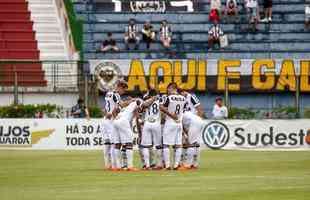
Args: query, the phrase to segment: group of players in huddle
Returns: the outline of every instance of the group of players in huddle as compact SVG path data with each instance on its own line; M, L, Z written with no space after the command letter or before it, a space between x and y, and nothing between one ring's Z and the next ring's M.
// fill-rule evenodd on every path
M142 164L144 170L157 170L164 169L168 170L197 169L199 165L199 159L200 137L203 127L203 119L204 113L199 101L195 95L191 94L186 91L179 88L176 83L170 83L167 87L167 94L158 94L156 90L152 89L145 94L142 99L129 97L125 100L120 99L127 89L127 83L123 81L119 81L116 86L115 90L108 91L105 96L105 117L103 122L105 143L104 148L104 156L105 168L114 171L124 170L133 171L137 170L133 164L133 136L132 123L136 123L139 135L138 143ZM170 158L172 155L170 151L174 151L174 158Z

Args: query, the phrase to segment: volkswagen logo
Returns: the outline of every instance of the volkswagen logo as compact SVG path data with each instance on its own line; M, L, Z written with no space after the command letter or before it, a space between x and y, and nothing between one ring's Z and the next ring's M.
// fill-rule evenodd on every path
M224 124L220 122L216 121L213 121L206 125L206 126L203 131L202 136L204 142L209 148L214 149L220 149L225 146L228 142L230 137L230 135L228 127Z

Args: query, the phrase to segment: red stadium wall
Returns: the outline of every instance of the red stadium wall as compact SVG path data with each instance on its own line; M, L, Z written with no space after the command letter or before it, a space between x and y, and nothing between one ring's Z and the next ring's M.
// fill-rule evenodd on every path
M28 8L28 2L25 0L0 0L0 60L29 60L40 61L40 53L33 28L33 23L31 20L31 14ZM46 86L47 83L44 76L44 72L40 63L34 64L30 63L22 64L10 64L2 62L0 65L0 85L5 86L9 86L14 84L14 73L16 70L18 77L18 86Z

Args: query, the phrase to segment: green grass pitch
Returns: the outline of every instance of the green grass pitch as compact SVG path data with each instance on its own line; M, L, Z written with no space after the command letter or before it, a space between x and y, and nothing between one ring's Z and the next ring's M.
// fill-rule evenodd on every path
M200 170L181 172L176 171L120 172L115 173L102 170L102 155L100 151L0 151L0 200L7 200L135 200L218 200L238 200L242 199L251 200L305 200L310 199L310 152L278 152L222 151L202 151L202 164Z

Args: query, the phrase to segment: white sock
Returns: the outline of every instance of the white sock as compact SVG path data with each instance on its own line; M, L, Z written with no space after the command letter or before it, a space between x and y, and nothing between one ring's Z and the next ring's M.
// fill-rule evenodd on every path
M190 166L194 163L193 162L195 151L195 147L189 147L187 150L187 159L186 163L189 167Z
M104 166L107 168L111 167L112 163L111 152L111 145L104 145L104 151L103 149L104 159Z
M176 148L175 151L175 160L174 167L178 167L179 166L182 154L182 148Z
M149 168L150 166L150 149L148 148L143 148L142 150L144 159L144 163L145 167Z
M186 164L187 154L187 149L186 148L182 148L182 152L180 164Z
M117 168L121 168L121 162L120 161L121 153L120 149L118 149L114 148L114 164L115 166L113 167Z
M193 166L198 167L199 166L200 158L200 147L195 147L195 152L193 158Z
M140 160L143 165L145 163L145 159L143 153L143 148L141 147L139 147L139 150Z
M166 168L170 167L170 151L169 147L167 147L163 149L163 157L165 165Z
M149 148L149 159L150 165L154 165L156 160L156 155L153 148Z
M123 150L122 148L121 155L121 164L122 168L128 167L128 160L126 150Z
M157 160L157 165L158 167L162 167L163 165L163 156L162 158L163 154L163 149L156 149L156 152L157 156L156 154Z
M133 150L131 149L126 149L127 162L127 166L128 168L132 168L133 166Z

